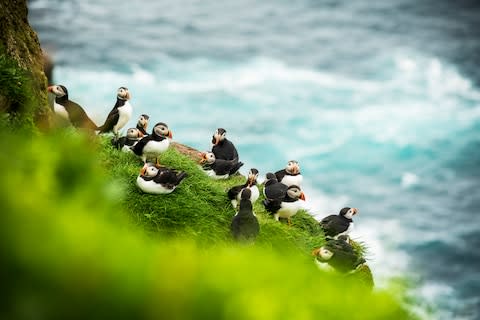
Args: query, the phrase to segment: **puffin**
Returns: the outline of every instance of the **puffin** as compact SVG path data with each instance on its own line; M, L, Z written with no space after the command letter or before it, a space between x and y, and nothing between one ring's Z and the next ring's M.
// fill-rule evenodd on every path
M212 137L212 141L213 145L211 151L215 154L216 159L231 160L239 160L238 153L233 143L226 138L226 130L222 128L218 128L214 133Z
M120 87L117 91L117 99L115 104L113 108L108 115L106 119L104 124L98 128L100 133L105 133L113 131L114 135L118 137L119 130L123 128L130 119L132 114L132 107L129 101L131 97L128 88L124 87Z
M264 197L268 200L272 200L281 198L285 196L286 192L287 192L288 186L282 183L278 182L276 175L270 172L266 174L266 178L264 182L264 187L263 191Z
M167 150L170 144L170 140L172 137L172 132L165 123L159 122L154 126L150 135L144 137L130 149L138 156L141 157L142 161L145 163L149 157L155 157L156 161L156 165L158 168L159 164L158 157Z
M298 186L292 185L287 188L285 194L274 199L270 199L268 198L263 201L266 210L272 214L277 222L281 218L286 218L288 222L288 226L292 224L290 218L298 212L302 208L298 200L305 200L305 195ZM269 192L266 193L269 194Z
M357 208L344 207L340 211L338 215L330 215L322 219L319 223L324 232L326 237L335 238L341 235L348 235L354 227L352 217L359 212Z
M145 114L142 114L139 118L136 127L144 136L148 135L147 131L146 130L148 126L149 116Z
M216 158L213 152L204 152L200 154L202 158L201 157L200 163L202 164L202 168L207 175L215 179L227 179L231 175L235 174L244 163L239 162L236 160L232 160L216 159Z
M237 204L240 199L241 193L243 189L248 188L250 189L252 194L251 199L252 203L255 203L259 196L259 190L257 184L258 170L254 168L251 168L248 173L246 182L243 184L231 187L227 193L228 197L231 201L233 207L236 208Z
M237 241L253 242L259 234L260 228L257 218L253 212L252 199L252 190L248 188L244 188L240 193L239 210L237 214L233 217L230 228L233 238Z
M142 132L136 128L129 128L127 131L126 136L120 137L119 139L113 138L111 141L112 145L117 149L121 150L125 152L132 152L131 147L134 145L144 136Z
M64 121L72 125L77 128L81 128L88 129L93 131L98 130L97 126L88 116L85 111L80 105L73 101L69 100L68 91L66 87L62 85L52 85L47 88L47 90L55 95L54 107L54 111L57 116Z
M136 181L137 185L143 192L151 194L168 194L174 191L175 189L186 176L187 175L185 172L172 169L164 167L157 167L149 164L145 164L142 168L138 177Z
M303 179L303 177L300 172L300 167L297 160L290 160L285 168L285 169L275 172L275 176L276 176L278 181L288 186L294 185L301 186Z
M319 267L325 270L335 270L341 273L347 273L352 271L366 262L364 258L359 255L348 241L348 237L344 236L341 236L337 239L328 239L325 245L312 251L312 255L314 256Z

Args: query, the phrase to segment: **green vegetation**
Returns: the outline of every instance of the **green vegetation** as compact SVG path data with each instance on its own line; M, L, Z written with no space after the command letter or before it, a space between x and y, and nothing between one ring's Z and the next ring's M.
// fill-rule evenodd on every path
M229 186L243 181L242 177L220 182L209 180L190 159L172 149L161 158L163 164L187 171L190 176L170 195L143 195L134 185L141 165L135 157L111 149L106 140L99 142L94 138L78 134L74 130L58 131L54 136L34 135L30 132L11 134L3 128L1 146L0 165L2 169L0 231L0 255L3 271L2 287L6 292L6 308L2 308L5 318L37 318L42 319L79 317L98 318L128 317L133 318L278 319L405 319L411 317L398 303L390 292L372 292L358 281L353 281L348 277L322 273L314 264L308 251L324 240L314 222L305 212L294 217L292 227L273 221L257 204L256 211L261 223L261 235L254 246L242 246L231 242L228 228L233 212L224 192Z

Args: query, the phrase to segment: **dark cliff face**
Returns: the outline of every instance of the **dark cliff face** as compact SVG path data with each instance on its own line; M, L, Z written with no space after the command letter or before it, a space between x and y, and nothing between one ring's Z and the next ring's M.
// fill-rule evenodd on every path
M43 57L38 38L36 33L28 23L27 0L0 0L0 46L0 97L0 112L5 112L12 118L17 119L17 123L32 123L43 129L48 128L51 111L48 107L46 88L47 83L43 68Z

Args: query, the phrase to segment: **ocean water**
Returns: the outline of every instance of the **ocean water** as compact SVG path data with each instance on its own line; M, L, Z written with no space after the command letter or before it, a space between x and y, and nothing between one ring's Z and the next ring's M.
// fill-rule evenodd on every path
M131 91L134 116L129 125L133 127L140 113L149 113L153 122L164 121L171 127L174 139L202 150L210 149L211 136L217 127L226 127L228 137L236 144L246 172L251 166L259 169L261 174L283 168L290 159L299 160L305 180L306 206L319 219L346 206L359 207L354 238L369 245L369 260L379 285L384 286L397 276L406 276L415 283L412 295L418 299L418 313L425 319L480 319L480 129L480 36L480 5L475 1L345 1L199 1L140 1L88 0L82 1L30 0L29 20L39 34L41 43L55 59L54 82L67 86L71 99L81 104L99 125L114 104L117 87L126 85Z

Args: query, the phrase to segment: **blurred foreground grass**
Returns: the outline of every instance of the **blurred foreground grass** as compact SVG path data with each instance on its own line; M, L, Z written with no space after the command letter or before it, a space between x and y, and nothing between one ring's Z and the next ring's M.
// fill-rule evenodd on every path
M0 236L1 281L4 297L0 315L2 319L136 318L195 319L405 319L412 317L393 297L393 292L371 290L347 277L324 273L318 270L307 252L324 241L321 233L307 213L301 213L293 219L292 229L267 217L257 204L256 210L261 224L261 233L255 246L242 247L231 242L228 229L233 212L223 190L230 185L238 183L244 179L214 183L206 178L189 159L172 150L162 157L162 162L188 172L189 176L170 196L143 195L134 185L140 166L135 157L112 150L107 143L66 130L47 136L17 133L13 135L2 129L0 164L2 182L0 186Z

